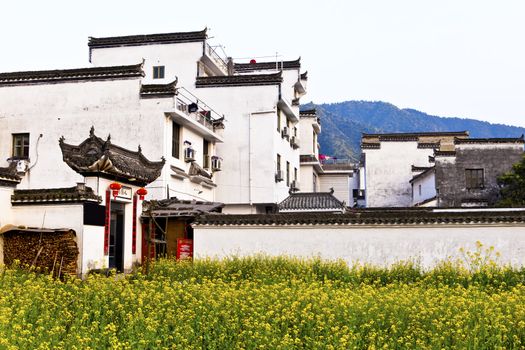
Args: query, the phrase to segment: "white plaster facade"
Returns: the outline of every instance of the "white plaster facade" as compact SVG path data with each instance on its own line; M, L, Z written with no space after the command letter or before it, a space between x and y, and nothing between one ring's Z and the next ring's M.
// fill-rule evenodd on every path
M412 205L424 206L430 200L436 198L436 193L435 174L434 167L428 170L420 173L410 182L412 187Z
M197 258L213 257L217 258L250 256L261 254L272 256L285 255L306 258L319 257L323 259L342 259L350 265L357 263L387 266L400 261L414 261L419 263L425 268L431 268L441 261L448 259L464 259L459 248L474 252L476 248L476 240L487 246L494 246L495 250L501 253L500 263L516 266L525 266L525 225L521 224L512 225L418 225L404 226L400 225L386 226L316 226L308 225L286 226L239 226L217 227L197 226L194 230L194 253Z

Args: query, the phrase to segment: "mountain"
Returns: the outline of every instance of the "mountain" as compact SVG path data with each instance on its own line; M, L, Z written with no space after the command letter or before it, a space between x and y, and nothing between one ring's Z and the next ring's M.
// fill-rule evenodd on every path
M413 109L400 109L390 103L362 101L346 101L341 103L323 104L316 104L310 103L303 106L304 110L315 107L320 118L322 130L319 139L321 147L321 153L340 158L349 158L357 161L360 156L360 141L362 133L424 132L441 131L469 131L471 137L478 138L503 137L519 137L525 133L525 128L487 122L464 118L453 118L433 116Z

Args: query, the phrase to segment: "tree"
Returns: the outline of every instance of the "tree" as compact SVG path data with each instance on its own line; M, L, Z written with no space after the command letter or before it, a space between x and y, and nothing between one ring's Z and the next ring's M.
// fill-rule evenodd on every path
M498 179L498 183L501 189L501 197L497 204L500 207L525 207L525 155L520 162L514 164L511 171L502 175Z

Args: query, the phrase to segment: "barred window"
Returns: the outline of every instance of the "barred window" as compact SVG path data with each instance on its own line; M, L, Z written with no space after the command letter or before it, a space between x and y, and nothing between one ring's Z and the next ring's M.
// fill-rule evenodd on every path
M469 189L479 189L484 188L484 169L465 169L466 184L466 188Z
M14 134L12 135L13 139L13 150L12 154L13 158L22 159L28 159L29 157L29 133L24 133L22 134Z

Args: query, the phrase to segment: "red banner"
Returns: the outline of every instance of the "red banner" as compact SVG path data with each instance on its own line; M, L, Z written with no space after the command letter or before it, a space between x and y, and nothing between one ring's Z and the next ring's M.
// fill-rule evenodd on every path
M109 243L110 233L111 211L111 192L109 189L106 191L105 214L104 239L104 255L109 255Z
M176 256L177 260L184 259L191 259L193 256L193 240L189 239L177 239L177 249Z
M133 213L132 218L133 216L132 229L132 254L136 254L136 248L137 228L137 196L136 193L133 197Z

